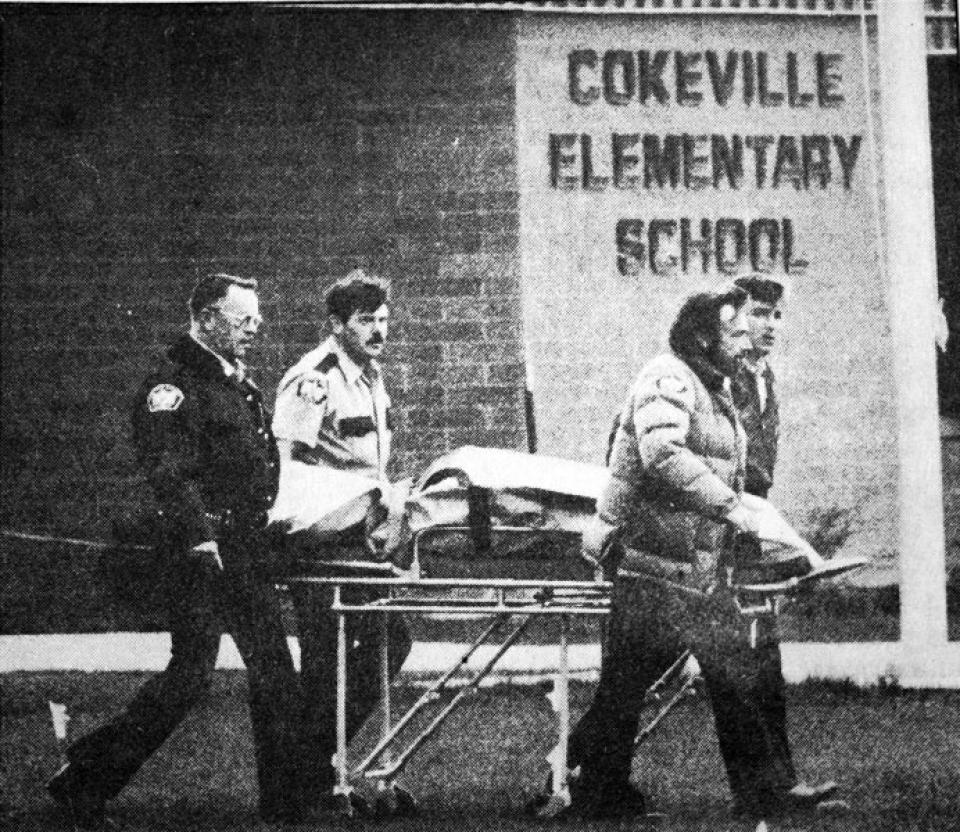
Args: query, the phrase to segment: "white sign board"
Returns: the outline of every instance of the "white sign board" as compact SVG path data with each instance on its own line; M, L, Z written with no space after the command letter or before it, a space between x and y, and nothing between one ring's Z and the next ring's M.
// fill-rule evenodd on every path
M782 343L774 357L782 409L781 454L771 498L801 529L809 511L852 511L859 531L849 542L879 565L866 580L896 579L896 418L888 316L878 257L876 195L878 162L871 152L866 83L857 20L660 16L526 17L519 21L517 75L522 272L527 359L532 371L539 451L588 462L603 461L609 427L639 366L665 348L667 330L684 294L751 270L787 275L791 287Z

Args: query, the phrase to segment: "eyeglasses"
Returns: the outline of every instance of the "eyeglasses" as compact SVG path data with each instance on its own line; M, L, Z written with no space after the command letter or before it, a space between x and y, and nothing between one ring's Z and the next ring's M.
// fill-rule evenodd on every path
M231 325L238 329L245 330L250 328L259 329L263 323L263 319L259 316L241 315L229 312L220 307L214 307L212 308L229 321Z

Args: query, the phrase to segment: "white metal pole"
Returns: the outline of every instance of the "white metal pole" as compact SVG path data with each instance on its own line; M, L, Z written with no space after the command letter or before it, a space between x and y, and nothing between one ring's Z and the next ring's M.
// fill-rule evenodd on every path
M901 638L906 672L935 675L934 656L947 642L945 551L938 405L933 321L938 302L932 188L931 140L928 105L924 8L923 0L881 0L879 11L878 51L881 85L885 244L899 429L899 498L901 589Z
M389 612L383 611L380 617L380 678L382 718L381 741L388 740L391 732L391 684L389 660ZM392 762L392 756L388 745L383 751L383 768L389 768ZM385 778L378 781L379 791L385 791L390 785Z
M565 799L569 789L568 777L569 755L570 716L569 697L569 648L568 644L569 630L568 615L561 615L559 623L560 628L559 637L559 664L556 684L558 689L559 711L558 715L559 749L559 758L558 775L555 779L555 791Z
M333 607L337 615L337 676L336 709L337 783L334 791L339 795L349 795L350 790L347 756L347 716L346 712L348 695L346 614L341 608L342 599L340 585L335 585L334 590L334 600ZM347 813L351 813L350 803L348 801L345 806Z

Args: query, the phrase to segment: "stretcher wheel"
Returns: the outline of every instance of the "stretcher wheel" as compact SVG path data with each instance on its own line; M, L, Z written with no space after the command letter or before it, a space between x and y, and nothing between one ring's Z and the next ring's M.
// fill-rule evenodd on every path
M526 813L532 817L546 819L558 817L565 813L571 805L571 796L569 790L538 795L526 804Z
M331 796L329 803L330 811L335 815L349 818L364 814L362 807L365 802L361 796L357 795L351 791L350 793L336 792Z
M374 814L377 818L393 818L412 817L418 814L418 806L415 798L409 791L397 785L392 786L378 793L375 801Z

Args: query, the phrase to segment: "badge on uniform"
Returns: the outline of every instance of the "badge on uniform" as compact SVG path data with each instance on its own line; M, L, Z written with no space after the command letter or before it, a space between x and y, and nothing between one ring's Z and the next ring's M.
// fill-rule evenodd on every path
M179 388L171 384L165 383L155 386L149 393L147 399L148 412L176 411L184 401L184 394Z
M312 404L320 404L326 399L326 388L323 380L317 377L308 376L302 379L299 383L297 389L297 393L299 397Z

